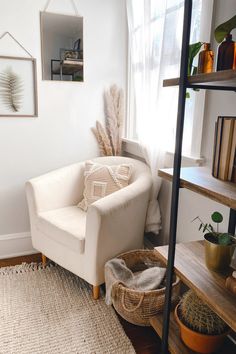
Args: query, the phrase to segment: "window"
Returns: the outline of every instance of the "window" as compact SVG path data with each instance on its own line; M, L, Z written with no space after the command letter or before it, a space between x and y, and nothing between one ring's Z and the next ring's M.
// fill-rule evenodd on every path
M144 122L147 118L139 104L140 98L142 99L142 94L146 89L145 82L148 82L148 89L150 102L156 102L158 108L154 114L162 116L163 122L163 131L165 130L165 138L166 144L165 148L169 151L173 151L175 138L175 129L177 113L178 88L162 88L162 83L163 79L179 76L180 58L182 39L182 33L184 6L184 1L180 0L168 0L164 1L152 0L135 0L135 4L132 8L132 26L129 25L130 58L129 65L128 94L128 105L127 110L128 116L126 134L127 138L133 140L139 140L141 132L146 128ZM187 155L200 156L201 131L204 108L205 93L190 90L190 98L186 100L186 110L183 149L183 153ZM193 5L191 35L191 43L199 41L209 41L210 35L211 23L213 0L194 0ZM198 126L198 136L193 133L196 123ZM129 24L131 15L128 12Z

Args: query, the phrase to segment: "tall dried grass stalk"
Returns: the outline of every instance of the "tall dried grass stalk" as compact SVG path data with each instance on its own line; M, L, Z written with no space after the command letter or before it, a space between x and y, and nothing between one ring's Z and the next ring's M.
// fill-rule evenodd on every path
M97 128L93 127L91 129L94 135L97 140L100 152L101 157L102 156L106 156L106 152L104 146L104 144L98 132Z
M105 127L104 129L100 122L96 122L96 128L91 128L98 142L101 155L105 156L109 156L113 155L116 156L121 155L121 150L122 142L121 138L124 116L124 101L123 90L118 88L115 84L109 90L104 93L104 99L105 121Z
M92 130L94 134L97 139L99 146L100 152L102 156L112 156L113 154L112 148L109 137L106 131L102 125L99 121L96 121L96 128L92 128Z

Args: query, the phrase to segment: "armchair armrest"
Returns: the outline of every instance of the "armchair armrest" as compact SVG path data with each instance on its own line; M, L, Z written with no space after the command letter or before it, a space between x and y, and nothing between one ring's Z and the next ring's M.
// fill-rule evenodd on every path
M126 187L105 197L100 199L92 204L89 208L96 208L99 214L104 217L106 216L113 215L117 211L124 209L129 209L135 203L136 199L138 199L145 194L149 196L152 185L152 178L146 175L141 177L137 180Z
M78 203L82 199L83 189L83 183L84 163L79 163L71 165L56 170L43 175L32 179L26 182L26 193L30 208L34 208L36 213L54 209L61 208Z
M87 265L90 269L93 268L92 274L94 274L94 278L90 280L92 284L101 284L104 280L104 265L106 261L125 251L142 247L145 223L146 213L152 185L152 180L150 175L143 175L130 185L97 201L89 206L87 214L86 236L85 249ZM102 270L98 274L98 269Z

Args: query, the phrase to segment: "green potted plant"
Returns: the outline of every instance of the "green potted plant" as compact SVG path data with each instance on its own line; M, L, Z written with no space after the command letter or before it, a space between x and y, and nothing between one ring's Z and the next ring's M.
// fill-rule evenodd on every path
M188 348L199 353L211 353L217 351L223 343L226 336L229 332L229 328L224 321L213 312L192 290L188 290L184 295L180 302L175 309L175 317L180 329L180 334L181 338Z
M193 221L198 220L200 224L199 227L199 231L202 231L204 233L205 245L205 258L207 267L211 270L218 272L224 272L228 270L234 250L234 248L236 245L235 239L232 234L226 233L219 233L219 224L223 221L223 217L221 213L215 211L211 216L212 221L216 224L216 231L210 223L204 223L198 215Z

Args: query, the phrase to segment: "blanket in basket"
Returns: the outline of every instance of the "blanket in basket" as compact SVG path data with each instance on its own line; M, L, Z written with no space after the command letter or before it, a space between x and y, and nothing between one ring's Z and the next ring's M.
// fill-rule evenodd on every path
M140 291L146 291L158 289L158 288L162 281L166 273L166 269L156 266L146 269L140 272L134 273L127 267L125 261L118 258L114 258L106 263L105 268L106 295L106 301L107 305L112 305L112 288L114 284L120 283L129 288ZM109 275L108 269L112 271L113 276L112 279Z

